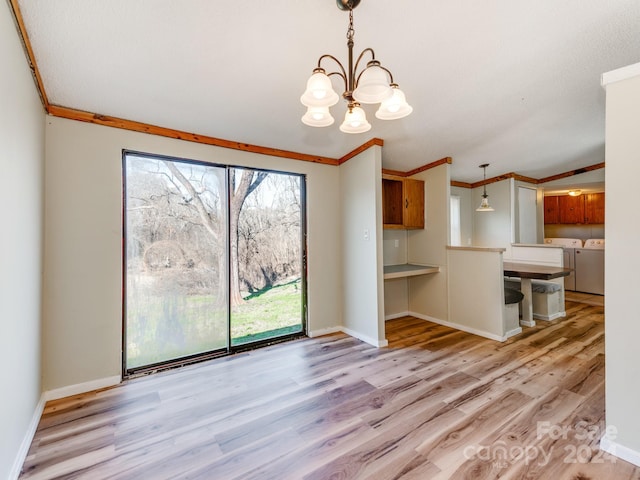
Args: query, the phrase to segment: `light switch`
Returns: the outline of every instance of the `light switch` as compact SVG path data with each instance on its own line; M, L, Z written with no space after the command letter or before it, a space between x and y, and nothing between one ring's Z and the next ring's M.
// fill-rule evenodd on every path
M397 248L399 248L399 241L400 240L396 239L394 241L394 246Z
M369 229L364 229L363 233L363 237L365 241L369 241L370 237Z

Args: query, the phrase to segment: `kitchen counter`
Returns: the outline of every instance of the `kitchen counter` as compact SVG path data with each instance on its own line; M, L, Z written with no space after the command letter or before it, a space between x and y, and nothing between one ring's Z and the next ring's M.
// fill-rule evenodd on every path
M441 270L436 266L421 265L413 264L399 264L397 265L390 265L384 266L384 279L392 279L437 273Z

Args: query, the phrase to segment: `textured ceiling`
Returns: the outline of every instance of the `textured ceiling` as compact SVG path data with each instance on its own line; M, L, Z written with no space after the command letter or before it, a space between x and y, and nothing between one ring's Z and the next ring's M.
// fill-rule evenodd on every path
M337 123L327 128L310 128L299 121L305 110L298 100L319 56L328 52L346 63L346 31L349 15L337 8L334 0L280 0L244 2L205 0L22 0L18 1L48 99L52 104L234 141L316 155L338 158L375 136L384 139L383 167L404 172L447 156L453 157L452 179L471 183L483 178L479 165L488 162L487 177L510 172L540 178L604 161L604 91L600 86L601 73L640 61L640 2L636 0L365 0L354 10L356 55L367 46L373 48L382 64L390 69L414 109L413 115L393 122L374 118L375 106L364 106L373 127L367 134L347 135L337 130L347 106L342 101L331 109Z

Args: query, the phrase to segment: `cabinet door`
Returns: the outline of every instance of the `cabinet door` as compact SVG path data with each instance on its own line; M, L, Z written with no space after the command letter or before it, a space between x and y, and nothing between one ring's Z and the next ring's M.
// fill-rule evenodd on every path
M404 187L404 227L412 229L420 229L424 228L424 181L421 180L405 179L403 183Z
M587 194L585 200L585 223L592 224L605 224L605 198L604 193L594 193L592 194Z
M564 224L579 224L584 223L584 195L576 196L571 196L567 195L558 197L559 209L559 223Z
M558 212L558 196L544 196L544 224L555 224L559 223Z
M404 192L402 180L390 179L383 179L382 182L383 218L383 222L384 228L402 228L404 211L403 206L403 198Z

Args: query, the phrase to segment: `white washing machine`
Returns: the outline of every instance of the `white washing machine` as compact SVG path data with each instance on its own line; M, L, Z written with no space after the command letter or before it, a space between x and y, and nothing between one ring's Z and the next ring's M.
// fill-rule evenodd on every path
M582 247L583 244L581 239L571 238L545 238L543 243L548 244L559 245L563 247L563 267L570 268L573 270L568 276L564 277L564 284L565 290L574 291L576 290L575 261L575 250Z
M604 295L604 255L605 239L587 239L583 247L575 250L575 260L576 290L581 292Z

